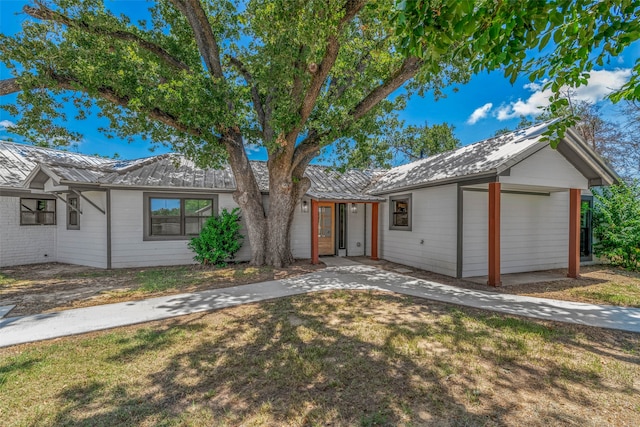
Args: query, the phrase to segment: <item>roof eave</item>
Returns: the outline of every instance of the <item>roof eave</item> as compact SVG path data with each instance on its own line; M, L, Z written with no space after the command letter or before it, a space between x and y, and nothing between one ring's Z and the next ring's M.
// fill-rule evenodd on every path
M590 182L590 186L601 185L611 185L621 182L621 177L608 165L604 159L585 143L581 136L577 134L575 130L568 128L561 143L565 142L568 149L582 160L597 176L597 178L586 176ZM559 145L558 150L570 163L584 174L576 163L576 159L571 156Z
M371 191L371 194L378 195L383 195L390 194L412 190L437 186L457 183L485 178L490 179L492 178L497 179L498 175L497 169L492 169L489 171L473 174L469 174L432 181L422 183L409 186L405 186L379 191Z

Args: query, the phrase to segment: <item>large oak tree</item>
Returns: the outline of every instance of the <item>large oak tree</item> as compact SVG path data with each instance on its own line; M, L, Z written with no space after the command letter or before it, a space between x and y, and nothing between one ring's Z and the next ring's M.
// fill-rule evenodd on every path
M25 20L21 34L0 37L0 55L15 76L0 82L0 95L19 92L17 103L3 107L20 119L12 130L36 141L62 143L81 136L62 127L67 104L74 104L79 118L96 109L110 121L110 131L120 138L141 135L156 143L166 143L206 166L229 162L238 184L234 199L244 211L254 264L288 265L292 260L288 234L295 207L311 184L304 176L306 166L326 146L339 142L355 151L362 147L374 153L369 135L380 135L393 120L393 112L402 107L410 93L432 91L437 97L444 86L468 80L471 73L515 64L507 70L517 73L523 66L528 48L545 46L558 27L563 29L561 36L574 31L570 3L561 11L551 2L433 0L413 2L350 0L158 0L152 3L148 22L133 22L126 16L114 14L99 0L35 0L23 10L31 19ZM247 144L263 145L268 153L270 201L267 213L247 155ZM603 32L598 42L627 46L627 40L616 40L627 27L619 23ZM592 22L595 29L610 22L595 15ZM635 13L627 10L610 9L600 15ZM545 71L535 70L534 78L544 77ZM593 50L593 44L586 44L587 54Z

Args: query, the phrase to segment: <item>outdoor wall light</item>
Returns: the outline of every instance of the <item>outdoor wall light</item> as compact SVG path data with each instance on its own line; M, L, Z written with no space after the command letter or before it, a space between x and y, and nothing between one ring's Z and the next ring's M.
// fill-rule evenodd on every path
M309 208L308 207L308 202L305 200L303 200L301 204L301 209L303 213L307 213Z
M352 203L351 206L351 213L356 214L358 212L357 205L356 203Z

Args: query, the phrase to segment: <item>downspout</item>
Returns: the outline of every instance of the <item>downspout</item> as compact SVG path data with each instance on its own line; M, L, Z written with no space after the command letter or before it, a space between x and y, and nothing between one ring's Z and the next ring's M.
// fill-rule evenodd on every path
M112 269L112 247L111 236L112 232L111 225L111 189L106 189L106 223L107 243L107 269Z

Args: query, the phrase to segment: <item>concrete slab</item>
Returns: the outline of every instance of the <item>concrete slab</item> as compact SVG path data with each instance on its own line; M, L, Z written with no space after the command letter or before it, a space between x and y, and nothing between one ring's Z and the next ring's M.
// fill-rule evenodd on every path
M16 305L8 305L4 306L0 306L0 319L7 315L15 306Z
M521 285L533 283L538 283L565 280L569 279L563 274L555 272L530 272L528 273L517 273L501 275L502 286L508 286ZM464 280L479 284L485 285L487 284L488 276L477 276L479 277L464 278Z
M361 265L356 261L354 261L348 258L337 256L324 256L319 258L319 260L329 267L351 266L356 265Z
M406 268L395 268L394 271L401 274L404 274L413 272L413 270Z

